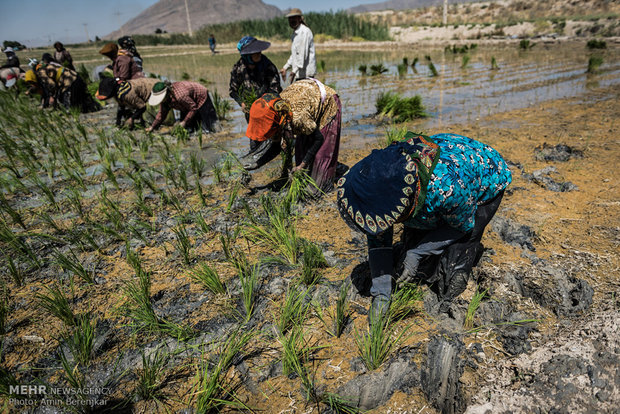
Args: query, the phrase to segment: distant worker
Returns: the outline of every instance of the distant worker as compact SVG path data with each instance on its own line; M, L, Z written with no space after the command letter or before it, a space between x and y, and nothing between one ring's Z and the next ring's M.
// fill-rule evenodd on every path
M21 72L19 68L11 67L9 68L4 68L0 69L0 81L4 87L8 89L15 85L17 81L20 77Z
M3 53L5 53L7 57L7 60L5 64L0 67L1 68L7 68L14 67L19 68L20 66L20 62L13 48L11 47L6 47Z
M45 90L44 99L44 107L49 106L52 97L54 106L63 105L66 109L77 108L83 113L92 112L97 111L100 107L92 98L86 88L86 84L75 71L64 67L54 60L51 54L44 53L35 73L39 84Z
M282 90L279 73L277 67L261 52L270 46L269 42L259 40L250 36L245 36L238 42L237 47L242 57L236 62L231 71L229 87L229 96L239 104L244 114L247 122L249 117L250 108L254 101L267 92L280 93ZM251 150L255 148L256 141L250 140L250 144Z
M152 78L141 78L125 81L118 83L112 78L103 78L100 82L96 97L101 100L107 100L111 98L115 98L119 105L125 107L127 111L128 118L125 125L132 129L137 122L144 127L143 115L146 110L146 105L148 102L153 87L159 80ZM122 118L118 118L117 114L116 124L117 128L122 126Z
M58 41L54 43L55 52L54 55L54 59L61 65L70 69L75 70L71 54L67 51L62 43Z
M127 49L119 49L115 43L107 43L99 52L99 53L110 58L113 63L113 75L117 83L118 83L132 79L144 78L144 74L137 62L133 59L133 55L131 51ZM129 117L130 111L126 110L124 106L119 102L119 106L117 110L117 125L122 124L123 118Z
M212 52L212 54L215 54L216 42L216 40L213 34L210 34L209 39L208 37L209 45L209 46Z
M130 54L132 58L138 67L141 72L143 72L143 61L141 57L136 48L135 41L129 36L124 36L118 39L118 43L121 49L120 53L124 51L129 52L126 54Z
M209 133L214 131L217 118L216 112L214 106L208 93L208 89L199 83L187 81L182 81L173 83L165 82L157 82L153 87L148 103L152 106L160 105L159 111L155 119L150 127L146 128L147 133L157 129L165 119L171 108L181 111L182 120L178 125L191 131L196 130L201 127L203 132Z
M291 71L289 78L291 82L297 80L316 76L316 65L315 50L312 32L305 22L302 13L300 9L294 8L286 16L288 19L289 25L294 31L292 38L291 55L286 63L280 72L284 81L286 81L286 74L289 67Z
M99 52L99 53L111 59L113 63L113 75L119 82L131 79L135 79L144 77L144 74L134 59L132 53L126 49L119 49L115 43L107 43Z

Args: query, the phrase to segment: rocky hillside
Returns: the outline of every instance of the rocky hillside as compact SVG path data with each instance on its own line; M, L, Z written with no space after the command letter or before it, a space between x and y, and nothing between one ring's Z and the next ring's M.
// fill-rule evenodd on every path
M268 19L279 15L283 13L278 7L266 4L260 0L212 0L207 2L200 0L187 0L188 11L192 30L196 30L205 25L251 19ZM157 29L168 32L188 32L187 15L184 0L161 0L127 22L117 31L111 33L105 38L115 38L125 34L153 34Z
M361 13L373 11L388 10L402 10L415 9L423 7L432 6L443 4L443 0L389 0L387 1L369 4L364 4L347 9L348 12L355 13Z

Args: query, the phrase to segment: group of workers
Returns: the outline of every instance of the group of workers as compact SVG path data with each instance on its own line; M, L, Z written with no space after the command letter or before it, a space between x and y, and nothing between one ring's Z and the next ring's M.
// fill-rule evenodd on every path
M263 53L271 44L248 35L236 44L241 57L232 67L229 93L242 109L248 123L246 135L250 140L250 152L242 158L247 169L256 169L267 163L283 150L295 152L295 164L290 171L306 170L320 190L326 192L336 187L339 214L351 228L366 235L368 243L369 281L372 303L369 316L370 322L387 314L394 289L411 281L426 281L439 297L440 310L446 311L454 297L462 293L482 251L480 242L485 228L499 207L505 189L511 181L511 173L501 155L488 145L460 135L442 134L430 136L408 133L400 140L383 149L374 150L340 177L336 177L340 141L342 105L337 92L314 77L316 70L313 36L299 9L292 9L287 17L293 31L291 56L280 71ZM102 77L96 97L102 100L114 98L118 102L117 125L142 123L147 104L161 107L155 119L146 131L157 130L171 109L181 111L181 127L209 132L214 130L217 117L207 88L198 83L186 81L170 82L145 77L140 56L131 37L126 36L106 46L99 52L112 60L111 77ZM43 99L54 100L68 107L76 105L86 87L74 70L70 54L57 42L55 57L47 54L26 73L26 80L43 88ZM393 227L397 222L404 225L399 249L393 246ZM289 69L290 85L282 90L281 79L286 80ZM88 105L81 105L82 111L89 111Z

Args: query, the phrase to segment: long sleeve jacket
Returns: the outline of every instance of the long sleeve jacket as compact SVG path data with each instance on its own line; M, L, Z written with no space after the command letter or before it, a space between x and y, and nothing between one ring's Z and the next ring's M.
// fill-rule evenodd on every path
M315 50L312 31L305 24L300 24L298 28L294 31L292 38L291 55L283 68L287 70L290 68L293 73L295 73L295 79L301 79L309 77L314 77L316 73L316 65Z
M137 64L133 58L133 55L129 52L123 49L118 51L118 54L113 63L113 71L114 77L121 81L140 78L144 78L144 73L142 72Z
M196 82L184 81L172 83L171 88L169 92L171 96L161 104L160 109L152 125L153 129L157 128L166 117L170 109L176 109L186 114L183 120L185 123L192 119L200 107L202 107L209 97L207 88Z
M254 66L251 70L241 57L238 62L236 62L231 71L229 87L229 96L233 99L240 105L246 101L244 94L253 92L254 96L259 97L266 92L280 93L282 90L279 73L276 67L266 56L262 55L261 61Z

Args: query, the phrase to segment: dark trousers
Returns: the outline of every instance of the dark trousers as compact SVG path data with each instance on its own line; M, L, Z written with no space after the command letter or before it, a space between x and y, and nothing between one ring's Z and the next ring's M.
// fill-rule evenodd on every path
M473 230L446 247L440 255L428 256L421 261L418 270L418 276L422 281L431 284L440 298L450 299L461 293L466 287L468 277L472 269L477 263L482 253L483 248L480 242L486 227L497 211L503 197L503 191L485 204L479 205L475 215L475 222ZM404 252L415 247L428 231L422 231L405 227L402 237Z
M213 132L215 128L215 124L217 120L217 115L213 104L209 95L205 102L197 111L196 115L187 123L186 128L190 131L196 131L200 127L204 133L208 133ZM185 115L182 112L181 119L184 119Z

